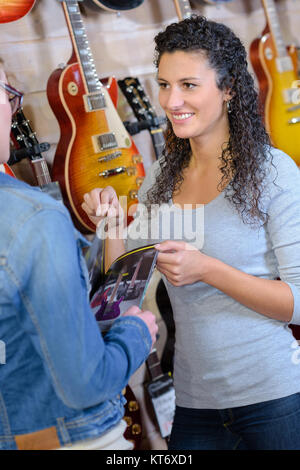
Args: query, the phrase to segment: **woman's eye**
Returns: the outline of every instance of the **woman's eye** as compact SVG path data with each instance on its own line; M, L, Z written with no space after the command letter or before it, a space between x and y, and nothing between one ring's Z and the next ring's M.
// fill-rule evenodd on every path
M158 84L159 88L164 89L167 87L167 84L163 82L158 82Z
M191 89L195 87L196 85L192 83L186 82L184 84L183 82L183 87L187 89Z

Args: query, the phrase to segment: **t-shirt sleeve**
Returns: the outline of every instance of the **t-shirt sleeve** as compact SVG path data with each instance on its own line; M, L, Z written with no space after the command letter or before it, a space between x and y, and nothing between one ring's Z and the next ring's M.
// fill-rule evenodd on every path
M294 306L293 315L290 323L300 325L300 173L299 169L293 160L281 151L276 150L274 153L274 166L270 172L270 176L274 176L271 187L269 204L268 209L268 218L267 226L275 255L278 262L278 268L280 279L288 284L292 292L294 299Z

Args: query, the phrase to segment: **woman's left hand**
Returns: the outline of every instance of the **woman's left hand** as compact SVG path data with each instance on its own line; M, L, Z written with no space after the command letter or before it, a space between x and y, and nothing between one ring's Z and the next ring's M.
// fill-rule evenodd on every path
M168 281L175 286L180 286L193 283L204 280L205 273L208 268L208 262L211 258L205 255L192 245L182 241L174 241L169 240L154 246L159 252L157 263L157 268L161 273L165 275Z

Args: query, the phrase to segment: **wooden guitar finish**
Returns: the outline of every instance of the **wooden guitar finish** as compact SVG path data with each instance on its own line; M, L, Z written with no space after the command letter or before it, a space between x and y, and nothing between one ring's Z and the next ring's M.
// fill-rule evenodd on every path
M300 165L300 103L298 86L299 87L297 72L297 50L293 47L286 48L283 42L274 2L273 0L263 0L263 5L266 13L267 21L267 25L260 38L255 39L251 45L250 50L250 59L259 82L260 92L260 101L264 108L264 116L266 128L270 136L274 146L282 150L288 154Z
M0 0L0 23L6 23L14 21L19 19L26 15L30 11L34 4L36 0Z
M77 0L69 0L62 3L73 45L73 54L65 68L55 70L49 78L47 89L48 100L60 126L61 136L57 147L52 170L52 178L60 183L65 202L71 211L75 223L81 231L88 232L95 231L95 227L81 208L84 194L97 187L113 186L119 196L125 196L128 207L137 202L137 191L143 180L145 174L141 156L133 141L126 130L116 110L118 89L116 79L110 79L107 87L100 82L96 73L94 64L81 18Z

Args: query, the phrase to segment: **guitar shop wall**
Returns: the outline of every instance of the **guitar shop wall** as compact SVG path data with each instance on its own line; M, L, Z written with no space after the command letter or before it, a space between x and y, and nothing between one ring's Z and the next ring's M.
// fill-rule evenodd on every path
M0 56L11 85L24 92L24 114L29 121L40 143L49 143L50 147L43 155L51 169L57 145L60 139L59 124L48 102L46 91L47 82L51 74L58 66L63 67L70 58L72 50L70 36L61 3L56 0L36 0L32 10L25 16L15 21L0 25L1 42ZM100 78L114 76L119 80L129 76L138 78L156 111L157 117L164 117L157 98L158 90L155 79L155 69L153 63L154 36L162 29L170 23L178 20L174 0L142 0L138 7L120 12L107 11L100 7L101 0L86 0L80 3L80 8L97 72ZM261 34L267 22L261 0L234 0L223 3L200 0L191 0L190 5L193 12L205 15L210 19L223 22L233 29L242 39L248 51L252 41ZM285 43L299 46L300 0L276 0L275 2ZM166 443L159 435L147 404L143 412L144 438L143 448L162 449L166 448ZM142 158L146 172L156 157L150 133L146 129L132 136ZM28 159L24 159L12 167L18 177L31 184L37 184ZM122 120L135 122L136 119L123 93L119 89L119 101L117 109ZM143 402L143 369L133 379L133 390ZM165 340L166 329L157 311L160 328L160 338L158 342L158 349L160 354ZM154 290L148 289L148 297L154 294ZM147 308L152 308L150 297Z

